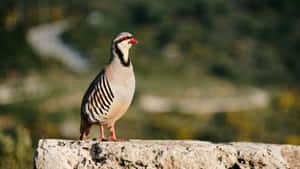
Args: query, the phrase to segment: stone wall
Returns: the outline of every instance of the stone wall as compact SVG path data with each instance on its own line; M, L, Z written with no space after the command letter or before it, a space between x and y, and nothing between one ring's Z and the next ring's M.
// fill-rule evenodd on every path
M163 169L278 169L300 169L300 146L253 143L238 142L219 144L208 142L198 141L178 140L132 140L125 142L99 142L90 140L86 141L45 139L40 141L34 157L34 165L36 169L90 169L94 168L113 169L150 169L154 168Z

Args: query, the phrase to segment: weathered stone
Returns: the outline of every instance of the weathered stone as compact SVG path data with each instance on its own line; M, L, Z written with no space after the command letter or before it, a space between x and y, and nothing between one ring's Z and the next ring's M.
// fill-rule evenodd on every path
M208 142L199 141L151 140L131 140L127 142L99 142L90 140L86 141L80 141L47 139L45 140L40 140L34 159L36 169L91 169L95 168L108 169L119 169L123 168L130 169L150 169L154 168L163 169L278 169L300 169L300 146L253 143L246 143L238 142L226 144L216 144Z

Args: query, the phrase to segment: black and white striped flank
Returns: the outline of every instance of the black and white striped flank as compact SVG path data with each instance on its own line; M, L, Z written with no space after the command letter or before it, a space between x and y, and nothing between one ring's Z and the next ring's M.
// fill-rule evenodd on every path
M82 100L81 110L83 114L89 121L94 122L101 122L106 119L106 117L108 114L111 106L115 97L112 91L110 84L108 80L105 76L105 71L101 71L96 77L90 85Z

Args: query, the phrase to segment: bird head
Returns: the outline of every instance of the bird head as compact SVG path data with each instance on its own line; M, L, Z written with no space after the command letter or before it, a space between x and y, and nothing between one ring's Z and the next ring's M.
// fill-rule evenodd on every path
M114 38L113 43L116 44L119 49L123 52L127 51L131 48L132 44L134 44L138 43L137 40L134 39L131 33L125 32L123 32L119 34Z
M137 44L138 43L136 39L134 39L132 34L127 32L122 32L115 37L112 42L112 49L114 53L118 55L122 62L126 63L124 64L129 64L129 58L128 54L129 50L132 46L133 44Z

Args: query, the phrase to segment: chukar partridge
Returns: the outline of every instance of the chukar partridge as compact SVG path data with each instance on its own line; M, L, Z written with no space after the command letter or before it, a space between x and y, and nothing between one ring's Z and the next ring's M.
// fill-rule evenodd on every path
M123 32L118 35L113 39L111 47L111 57L109 63L105 67L96 77L92 82L88 88L82 100L81 109L81 115L80 138L82 140L86 140L90 129L93 124L99 125L100 129L100 137L98 141L108 140L119 141L116 137L114 126L115 122L126 112L130 105L135 91L135 78L132 64L130 60L129 54L129 50L132 46L132 44L136 44L137 42L129 32ZM107 140L104 134L104 126L109 127L111 135Z

